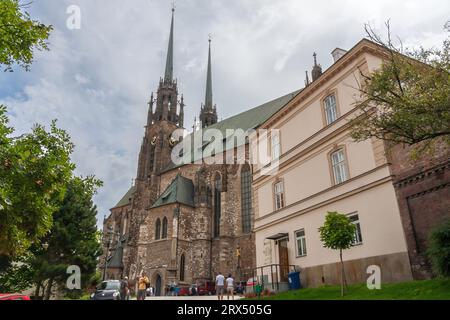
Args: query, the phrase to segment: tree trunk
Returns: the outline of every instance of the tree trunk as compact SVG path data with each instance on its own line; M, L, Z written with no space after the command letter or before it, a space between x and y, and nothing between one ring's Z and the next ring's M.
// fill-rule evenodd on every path
M344 267L342 255L342 249L340 249L340 254L341 270L341 295L343 298L344 294L344 277L345 279L344 272Z
M35 297L39 297L40 291L42 285L42 281L39 280L36 284L35 295Z
M48 280L47 288L44 300L50 300L51 295L51 291L53 284L54 277L53 279L53 277Z

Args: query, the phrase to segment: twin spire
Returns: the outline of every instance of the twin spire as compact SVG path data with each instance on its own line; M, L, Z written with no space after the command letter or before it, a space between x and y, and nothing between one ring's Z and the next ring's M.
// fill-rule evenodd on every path
M212 74L211 51L211 38L209 38L208 64L207 73L206 89L204 105L201 106L200 119L203 128L217 123L217 114L216 107L213 103L212 84ZM174 15L175 9L173 6L172 10L172 14L170 32L164 77L164 83L168 84L173 83L173 79L174 47Z
M167 82L171 82L173 79L173 58L174 38L174 13L175 9L173 6L172 11L172 15L170 33L168 48L166 63L165 73L164 80Z

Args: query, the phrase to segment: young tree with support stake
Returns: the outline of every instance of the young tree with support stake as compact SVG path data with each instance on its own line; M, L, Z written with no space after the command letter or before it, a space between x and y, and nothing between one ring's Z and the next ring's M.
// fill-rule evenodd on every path
M353 244L356 228L355 226L346 215L340 214L337 212L328 212L324 225L319 228L320 238L324 245L324 247L335 250L339 250L341 267L341 296L344 296L345 292L347 289L347 284L345 274L343 259L343 250L349 249Z

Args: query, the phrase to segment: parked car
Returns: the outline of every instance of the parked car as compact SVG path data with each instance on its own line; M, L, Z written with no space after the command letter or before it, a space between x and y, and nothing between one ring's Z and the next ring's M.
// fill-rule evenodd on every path
M120 281L118 280L107 280L109 281L104 281L100 283L95 292L91 294L91 300L120 300Z
M211 281L208 281L202 284L197 287L197 294L200 295L214 295L216 291L215 288L215 283Z
M0 294L0 301L13 300L31 300L29 296L20 294Z
M191 295L190 292L190 288L188 287L181 287L178 292L178 296L187 296Z

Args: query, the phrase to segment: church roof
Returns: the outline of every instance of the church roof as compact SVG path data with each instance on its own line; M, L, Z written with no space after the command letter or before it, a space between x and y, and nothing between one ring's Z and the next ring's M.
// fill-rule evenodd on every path
M256 129L276 113L297 95L301 92L301 90L297 90L288 94L251 109L226 119L204 129L215 129L220 130L223 136L228 138L226 134L227 129L242 129L244 132L252 129ZM163 173L182 166L171 163L163 170ZM222 150L215 150L216 154L227 150L225 141L222 146ZM209 143L203 146L205 151L209 147L213 147L212 143ZM201 159L191 159L192 163ZM240 145L236 145L238 148Z
M131 199L133 196L136 189L135 185L134 187L133 185L122 198L113 208L117 208L120 207L125 206L131 203Z
M153 208L175 203L183 204L194 208L194 186L193 181L189 179L182 176L179 173L169 186L161 195L156 201L152 207Z
M225 137L226 129L241 129L245 131L248 130L257 128L279 110L297 95L301 90L298 90L293 92L268 102L264 104L246 111L237 115L233 116L215 124L207 128L212 128L220 130Z

